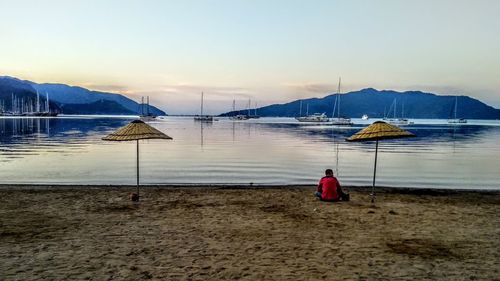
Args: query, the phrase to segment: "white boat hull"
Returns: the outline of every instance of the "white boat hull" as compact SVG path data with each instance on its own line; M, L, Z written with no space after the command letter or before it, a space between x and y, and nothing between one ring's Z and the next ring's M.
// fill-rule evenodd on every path
M149 122L157 120L155 116L140 116L140 120L144 122Z
M448 123L451 124L466 124L467 122L467 120L465 119L452 119L448 120Z
M317 114L301 117L296 117L295 119L300 122L319 123L325 122L325 123L330 121L327 116L323 113L324 114Z
M413 122L411 122L407 119L402 118L400 119L385 119L383 120L392 125L398 126L402 126L409 125L413 124Z
M214 120L213 116L195 116L194 119L195 121L202 122L213 122Z
M332 118L330 124L336 126L352 126L354 123L350 120L352 119L346 118Z

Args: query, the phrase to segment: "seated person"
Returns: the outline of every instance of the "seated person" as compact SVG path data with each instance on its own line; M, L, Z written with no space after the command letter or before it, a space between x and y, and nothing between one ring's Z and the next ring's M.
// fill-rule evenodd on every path
M325 177L321 178L319 182L315 196L319 198L320 200L325 201L349 201L349 195L343 192L337 178L335 178L332 170L328 168L325 172Z

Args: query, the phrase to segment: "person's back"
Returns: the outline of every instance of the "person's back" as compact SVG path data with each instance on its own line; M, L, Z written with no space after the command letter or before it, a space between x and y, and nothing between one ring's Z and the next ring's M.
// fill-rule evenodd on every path
M322 200L327 201L336 201L340 200L341 196L343 193L337 178L335 178L331 169L327 169L325 172L326 176L322 178L319 182L317 189L316 195Z
M334 201L339 200L339 195L337 191L338 185L339 185L338 181L335 177L331 176L325 176L320 180L319 184L320 188L318 188L318 191L321 192L321 199L327 201Z

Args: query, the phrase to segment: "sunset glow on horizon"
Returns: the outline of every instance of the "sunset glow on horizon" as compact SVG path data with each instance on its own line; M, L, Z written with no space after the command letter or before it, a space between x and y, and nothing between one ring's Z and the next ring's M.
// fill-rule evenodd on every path
M499 1L318 1L232 1L228 0L186 1L71 1L53 0L42 3L32 0L12 1L0 0L0 37L0 74L41 83L62 83L98 90L123 94L137 101L143 96L150 96L153 104L172 114L189 114L198 112L201 91L205 93L205 109L209 115L230 110L234 98L242 109L250 99L260 106L309 97L320 97L336 91L338 78L342 76L342 92L370 88L400 90L419 90L439 94L468 95L500 109L500 38Z

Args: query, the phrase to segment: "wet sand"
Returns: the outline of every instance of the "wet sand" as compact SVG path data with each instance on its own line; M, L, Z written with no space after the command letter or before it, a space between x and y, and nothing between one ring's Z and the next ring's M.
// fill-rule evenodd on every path
M368 190L351 191L351 202L330 203L320 202L311 196L315 187L279 189L149 188L143 190L141 203L137 204L128 200L129 189L86 187L60 189L4 186L0 191L0 280L133 280L150 279L161 280L458 280L500 280L500 193L409 191L388 189L378 194L376 205L371 205Z

